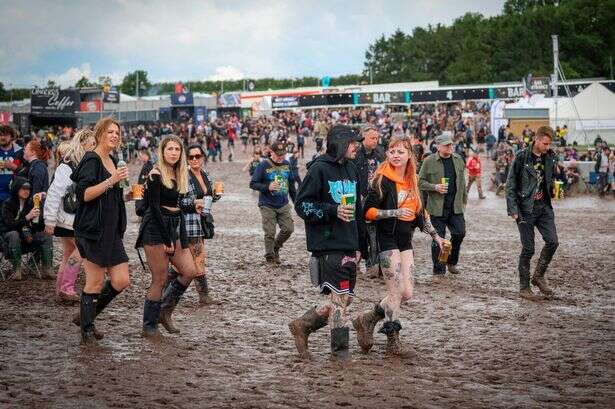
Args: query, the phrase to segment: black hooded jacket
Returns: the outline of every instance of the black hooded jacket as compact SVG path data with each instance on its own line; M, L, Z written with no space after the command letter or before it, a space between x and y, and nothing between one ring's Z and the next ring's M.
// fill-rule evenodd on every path
M321 255L330 253L359 251L364 248L364 230L363 212L358 197L361 190L359 172L355 164L343 158L351 140L357 140L356 134L352 135L343 132L336 135L331 131L328 137L327 152L308 164L308 170L295 200L295 209L298 215L305 221L307 249L316 255ZM346 223L337 217L337 208L341 203L342 194L355 193L355 220Z
M1 204L1 214L0 233L6 233L12 231L20 231L23 227L32 224L24 218L33 209L33 203L31 198L26 200L22 209L20 209L20 201L18 196L18 192L23 185L29 181L22 177L15 177L11 185L11 196ZM42 231L42 222L40 223L36 224L37 231ZM39 219L42 221L42 217Z

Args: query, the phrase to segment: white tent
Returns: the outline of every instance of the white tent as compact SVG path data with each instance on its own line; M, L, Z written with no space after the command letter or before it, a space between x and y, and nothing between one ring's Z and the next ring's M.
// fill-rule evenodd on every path
M615 143L615 94L599 83L594 82L573 98L558 98L556 107L554 103L550 111L550 118L553 126L560 126L567 125L569 131L567 139L569 143L576 141L581 144L592 143L598 134L610 143Z

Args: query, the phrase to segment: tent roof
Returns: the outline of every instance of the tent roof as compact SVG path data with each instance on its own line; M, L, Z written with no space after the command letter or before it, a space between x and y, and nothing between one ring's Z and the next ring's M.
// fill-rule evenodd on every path
M574 104L578 112L579 117L584 120L591 119L615 119L615 94L598 82L594 82L573 98ZM571 101L567 99L560 99L557 104L558 114L558 118L577 118L577 114Z

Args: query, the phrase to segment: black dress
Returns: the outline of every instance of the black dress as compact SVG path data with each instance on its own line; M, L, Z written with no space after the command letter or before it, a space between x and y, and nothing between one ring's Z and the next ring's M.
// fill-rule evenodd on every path
M123 190L116 184L96 199L100 200L102 217L101 224L102 230L99 240L94 240L79 236L79 231L76 232L76 244L81 255L85 259L102 267L111 267L123 263L128 262L128 257L123 244L121 230L121 213L123 209L120 202L123 202ZM112 175L103 166L102 171L103 180L108 178Z

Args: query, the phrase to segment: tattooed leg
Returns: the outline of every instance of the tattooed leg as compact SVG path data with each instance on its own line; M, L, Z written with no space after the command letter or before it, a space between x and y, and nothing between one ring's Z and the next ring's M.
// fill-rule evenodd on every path
M412 298L413 294L413 269L414 265L413 252L412 250L407 250L401 253L401 262L400 289L400 298L401 304L405 304L408 300Z
M400 295L401 277L401 269L400 252L397 250L389 250L380 253L380 261L387 288L387 295L381 302L381 306L385 313L385 321L393 321L398 319L401 299Z
M347 307L349 303L348 301L349 295L339 295L331 293L330 298L331 306L328 321L330 329L332 330L336 328L344 328L349 326L349 318L347 314Z

